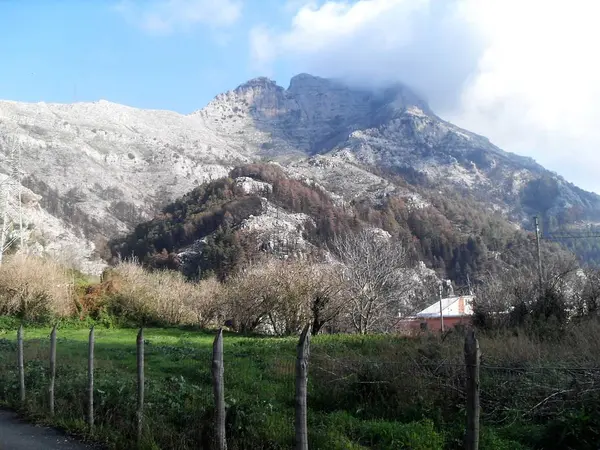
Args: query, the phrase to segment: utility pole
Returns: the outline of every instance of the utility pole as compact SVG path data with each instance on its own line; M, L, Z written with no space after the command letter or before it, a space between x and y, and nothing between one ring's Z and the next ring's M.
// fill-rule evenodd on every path
M540 236L540 232L539 221L538 216L534 216L534 220L536 240L537 257L538 267L539 287L541 295L543 288L543 282L542 261L541 257Z
M471 286L470 277L468 273L467 274L467 282L469 291L469 295L473 296L472 284Z
M443 310L442 300L443 298L443 285L440 284L439 289L439 296L440 316L440 326L441 332L443 335L444 331L444 327Z

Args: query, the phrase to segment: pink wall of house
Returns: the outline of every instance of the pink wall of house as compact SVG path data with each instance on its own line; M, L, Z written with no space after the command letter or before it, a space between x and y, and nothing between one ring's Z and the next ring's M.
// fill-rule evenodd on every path
M409 319L404 321L400 321L398 325L398 332L406 332L412 334L422 331L432 331L433 332L440 331L441 327L441 321L439 317L433 318L421 318ZM471 316L454 316L452 317L444 317L444 329L447 330L453 328L457 325L467 325L471 324ZM421 324L426 322L427 326L426 330L422 330Z

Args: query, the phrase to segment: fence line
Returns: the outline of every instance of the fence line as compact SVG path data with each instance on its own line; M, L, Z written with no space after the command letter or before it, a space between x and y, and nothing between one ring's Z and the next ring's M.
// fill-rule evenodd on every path
M374 361L365 359L331 358L326 354L310 352L310 329L307 325L300 337L296 351L295 369L293 361L281 358L265 369L275 377L288 376L295 370L295 448L308 449L307 396L310 388L307 375L330 375L328 381L325 376L315 388L328 389L328 382L347 382L361 384L367 389L377 389L377 383L385 383L404 376L408 384L403 386L438 386L449 389L443 395L451 400L458 400L467 410L465 425L465 448L478 450L479 424L483 416L484 424L491 417L499 423L505 411L499 399L512 408L510 414L528 417L550 411L553 405L565 398L569 401L577 401L575 396L598 388L600 381L600 367L505 367L481 364L479 344L473 331L466 334L464 346L464 364L446 363L431 364L408 361ZM212 365L212 382L215 412L214 438L215 448L222 450L227 448L225 422L229 411L225 406L224 364L228 364L228 355L223 353L223 333L220 329L213 342ZM136 425L131 427L132 438L137 430L137 440L141 444L148 426L144 417L144 407L152 408L152 399L145 405L145 377L144 364L146 357L164 351L160 345L145 345L144 330L140 328L136 341L137 394ZM81 390L82 402L81 418L87 419L91 435L94 433L94 359L95 337L93 327L89 334L88 350L87 385L83 363L80 384L74 385ZM56 361L57 333L54 326L50 341L50 367L44 366L44 383L49 382L49 408L52 414L54 407L54 384L57 380L57 398L60 400L62 371L58 370L58 379L55 381L57 364L66 364L61 355ZM40 365L24 365L24 330L21 326L17 333L17 355L18 379L13 388L16 396L18 390L21 405L25 406L26 379L28 389L32 389L29 378L25 378L25 370L40 369ZM347 362L368 365L372 363L384 366L375 372L387 378L389 366L389 379L355 379L345 375L360 367L344 366ZM196 371L208 353L182 348L174 350L174 359L178 355L192 360ZM411 367L436 369L424 372L426 379L412 379L408 376ZM517 383L529 403L518 398L502 397L504 392L517 389ZM34 358L47 361L48 349L46 345ZM233 354L228 352L232 356L247 358L252 356L243 353ZM30 390L28 402L36 401ZM152 383L146 385L152 398ZM132 397L131 418L135 403ZM57 402L57 412L61 408Z

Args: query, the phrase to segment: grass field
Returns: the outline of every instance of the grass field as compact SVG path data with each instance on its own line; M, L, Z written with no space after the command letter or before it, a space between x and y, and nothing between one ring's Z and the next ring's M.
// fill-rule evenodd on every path
M50 261L16 258L1 267L0 304L7 315L0 316L0 405L16 408L33 420L57 426L112 449L136 449L136 331L131 324L204 324L222 287L214 284L192 287L180 276L164 271L148 272L128 262L98 284L78 274L70 274ZM442 337L435 333L409 338L392 335L319 335L312 339L309 368L308 415L310 449L367 449L456 450L464 448L465 398L464 334L455 329ZM600 444L600 320L591 317L561 326L543 320L525 327L477 332L482 353L481 378L481 450L598 450ZM145 328L145 415L142 449L211 449L213 408L210 368L214 332L186 328L150 328ZM296 338L250 337L228 333L224 337L225 389L228 449L280 450L294 448L294 371ZM92 436L84 419L87 408L87 332L92 323L96 324L95 429ZM49 417L48 388L50 325L59 319L55 417ZM21 320L25 321L26 404L21 408L18 390L16 332ZM74 283L74 299L64 295L64 285ZM236 297L247 288L243 284L228 292ZM207 310L196 311L198 304Z
M208 449L211 438L212 396L210 369L213 334L175 329L146 329L145 333L146 349L146 399L145 448L165 448L182 449L203 447ZM294 367L296 338L253 338L225 335L224 348L226 399L228 406L228 438L230 448L276 449L293 448ZM47 421L76 433L85 433L84 411L86 407L87 329L59 329L57 344L56 418L50 420L47 415L47 376L50 329L46 328L30 329L26 330L25 350L27 397L27 410L33 417ZM136 329L96 329L96 439L116 448L130 448L134 441L136 394ZM314 448L362 448L359 443L378 448L442 448L442 438L430 421L411 421L405 424L371 418L362 420L343 410L336 410L320 400L311 411L310 424ZM5 404L16 407L18 398L15 330L0 331L0 364L1 396ZM376 338L346 337L318 337L313 340L313 348L325 352L334 350L338 357L345 355L354 358L361 353L371 353ZM312 392L321 391L315 384L316 378L311 384Z
M411 339L394 336L327 335L314 337L311 344L309 392L309 439L313 449L462 449L464 415L464 368L462 364L462 336L450 336L443 342L433 336ZM587 433L588 445L583 442L581 432L574 439L568 434L592 429L598 424L585 418L585 404L596 405L596 398L565 397L576 380L582 386L597 379L571 376L566 370L534 370L533 351L541 358L564 357L556 349L524 348L526 341L482 338L484 360L496 364L495 358L515 367L513 371L482 370L482 429L481 448L498 450L578 448L595 448L595 435ZM179 329L150 329L145 329L146 351L146 391L144 449L180 449L211 448L213 408L210 370L213 333ZM224 353L228 443L230 449L293 449L295 338L244 337L226 333L224 341ZM57 350L56 416L52 419L47 416L49 328L27 328L25 348L27 399L26 413L34 418L89 437L84 419L86 400L88 329L59 328ZM134 448L136 393L136 330L96 328L96 432L92 439L113 448ZM0 400L7 406L18 406L18 389L16 367L16 333L12 326L0 328ZM575 440L579 446L571 447L568 439ZM564 393L544 400L555 391Z

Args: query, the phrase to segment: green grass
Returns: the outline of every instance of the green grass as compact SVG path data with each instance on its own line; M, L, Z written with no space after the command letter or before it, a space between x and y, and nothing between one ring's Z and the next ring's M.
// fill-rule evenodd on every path
M146 404L145 409L145 448L209 448L213 413L210 368L214 334L176 329L146 329L144 333L145 343ZM224 356L229 449L285 449L293 447L295 338L274 338L242 337L225 333ZM49 328L27 328L25 347L27 402L26 411L33 417L62 427L71 432L87 434L87 428L83 418L86 410L87 350L88 329L59 328L57 346L56 417L50 420L47 415ZM97 329L96 333L96 364L95 379L96 429L93 438L115 448L131 447L134 441L136 394L136 329ZM311 411L310 417L312 448L440 448L441 437L430 422L401 423L387 419L360 419L346 412L318 408ZM16 332L6 329L0 330L0 385L0 397L5 404L13 407L18 405L17 375L12 361L16 361ZM377 346L378 338L342 337L315 337L312 344L323 356L333 351L338 355L354 356L372 352ZM313 392L319 390L311 383Z
M309 371L309 437L312 449L375 449L456 450L463 448L464 412L462 349L461 336L450 336L443 342L433 336L414 339L391 336L323 335L312 338ZM88 323L64 322L58 331L56 397L56 417L48 417L48 379L49 327L27 327L25 347L27 401L23 412L36 420L54 425L114 448L135 448L136 410L136 329L97 327L96 332L95 410L97 427L91 437L84 419L86 407ZM597 448L600 423L591 412L600 404L600 395L594 389L581 398L564 397L531 409L552 392L571 387L579 372L522 370L527 362L513 352L509 353L520 371L512 372L482 370L482 422L481 449L528 449ZM176 328L149 328L144 330L146 383L144 449L172 449L211 448L213 408L210 368L214 333ZM232 449L288 449L294 446L294 373L296 338L248 337L224 333L224 353L228 448ZM0 404L18 408L18 388L16 367L16 320L0 319ZM505 358L499 339L481 337L484 359L498 365L494 358ZM577 382L590 383L589 374Z

